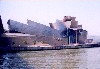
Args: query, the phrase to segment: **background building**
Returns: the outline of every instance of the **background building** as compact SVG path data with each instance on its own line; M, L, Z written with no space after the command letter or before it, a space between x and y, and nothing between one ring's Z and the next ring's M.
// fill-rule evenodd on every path
M30 34L30 35L35 35L31 37L26 37L26 38L30 38L30 39L28 39L29 41L27 42L27 40L26 40L27 43L29 44L29 41L30 41L31 45L33 40L33 43L37 41L37 42L43 42L43 43L46 43L52 45L52 46L68 45L68 41L67 41L67 38L61 38L60 31L52 28L48 26L45 26L45 25L33 21L35 21L27 20L27 24L24 24L16 21L13 21L13 20L8 20L8 25L9 25L9 32L11 32L14 33L15 32L16 33L17 32L17 33ZM23 39L23 37L21 37L21 41ZM20 39L20 38L17 37L16 39ZM21 43L22 45L23 43ZM24 39L25 39L25 36ZM15 41L13 40L13 41ZM31 41L30 40L31 40ZM17 44L18 44L18 43Z
M24 24L16 21L10 20L8 20L8 23L10 32L19 32L33 35L42 35L47 36L60 37L59 31L55 29L53 29L50 27L36 22L29 20L27 20L27 24Z
M50 28L49 26L46 26L42 24L29 20L27 20L27 24L24 24L16 21L10 20L8 20L8 23L10 32L18 32L28 34L40 36L44 36L48 39L41 39L44 40L50 40L49 38L53 38L51 40L53 39L57 39L59 41L58 39L65 39L66 42L70 44L76 43L83 44L86 42L87 38L87 31L82 29L82 25L78 25L78 21L75 20L76 17L66 16L65 15L63 20L56 20L56 22L54 23L48 23L50 24Z
M66 16L64 16L63 20L59 20L55 22L57 23L52 23L49 25L53 25L53 27L49 26L52 28L59 30L60 30L60 35L61 33L62 38L68 38L68 43L71 44L75 43L84 44L86 42L87 38L87 31L82 29L82 25L78 25L78 21L74 20L76 19L76 17ZM58 25L56 25L56 24L57 24ZM59 26L60 26L60 27L59 28ZM56 27L58 28L55 28ZM54 25L55 25L55 26L54 26Z

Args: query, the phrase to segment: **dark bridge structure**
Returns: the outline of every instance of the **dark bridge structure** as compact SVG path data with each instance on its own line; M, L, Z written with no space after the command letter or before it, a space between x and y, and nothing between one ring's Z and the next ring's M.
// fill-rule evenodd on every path
M0 15L0 35L4 33L4 30L1 17Z

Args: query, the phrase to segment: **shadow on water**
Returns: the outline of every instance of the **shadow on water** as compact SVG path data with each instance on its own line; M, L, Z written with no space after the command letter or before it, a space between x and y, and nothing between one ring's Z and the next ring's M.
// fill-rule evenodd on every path
M9 41L6 39L2 39L2 41L0 41L1 42L3 43L0 43L1 44L0 47L0 69L34 69L34 66L29 65L27 61L28 60L26 60L20 56L22 54L18 55L20 52L10 51L11 47L10 44L8 47ZM8 50L8 48L9 48L9 49Z
M33 65L32 67L26 62L28 61L26 61L21 57L18 55L18 52L14 53L16 52L13 53L9 52L10 53L5 52L7 53L0 53L0 69L34 69Z

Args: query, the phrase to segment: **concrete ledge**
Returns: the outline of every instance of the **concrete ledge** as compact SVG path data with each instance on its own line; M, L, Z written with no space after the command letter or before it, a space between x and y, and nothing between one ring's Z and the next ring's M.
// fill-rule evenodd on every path
M100 45L96 44L84 44L86 45L82 45L72 46L58 46L44 47L40 47L42 46L36 47L32 47L22 46L18 47L10 46L3 47L5 46L0 47L0 51L4 51L7 52L12 51L10 52L17 51L36 51L49 50L55 50L68 49L76 49L85 48L89 48L100 47Z

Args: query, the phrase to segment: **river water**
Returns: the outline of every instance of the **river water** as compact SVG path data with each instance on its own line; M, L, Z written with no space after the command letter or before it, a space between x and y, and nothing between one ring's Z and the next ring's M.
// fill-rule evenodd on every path
M69 49L57 50L53 50L37 51L25 51L14 53L0 53L0 69L100 69L100 48L84 48L82 49Z

